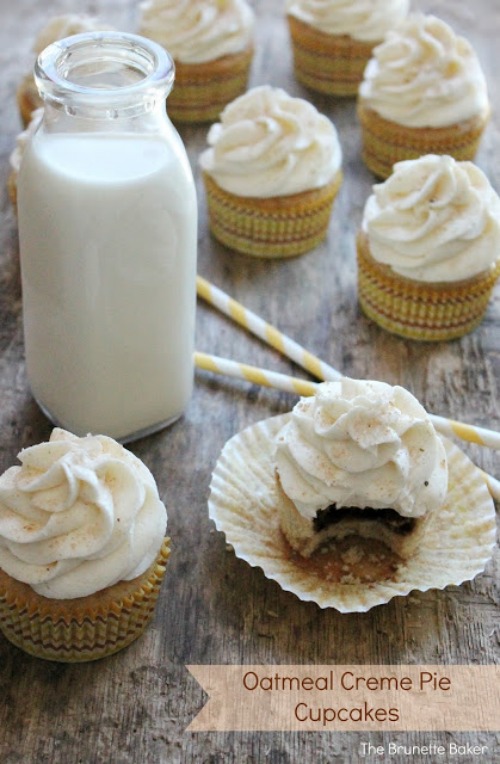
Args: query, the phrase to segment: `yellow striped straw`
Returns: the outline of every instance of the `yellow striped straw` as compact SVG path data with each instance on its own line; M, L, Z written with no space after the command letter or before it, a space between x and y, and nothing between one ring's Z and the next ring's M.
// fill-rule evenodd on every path
M245 380L252 383L273 388L303 396L312 396L318 384L279 373L263 369L217 356L195 351L194 357L197 368L212 372L217 374L221 374Z
M199 275L197 281L197 293L200 297L272 347L309 372L318 379L339 379L342 374L305 349L299 344L253 312L231 297L226 293Z
M252 383L273 388L303 396L309 396L314 394L318 384L294 377L253 366L217 356L195 351L194 356L195 366L199 369L248 381ZM476 428L439 417L431 416L432 420L437 420L435 427L446 435L452 434L474 443L479 443L476 434ZM495 499L500 500L500 481L483 471L482 473L487 483L491 496ZM496 435L487 430L479 430L487 435Z
M197 291L199 296L280 352L309 372L318 379L325 381L339 379L343 376L340 372L306 350L296 342L282 333L277 328L265 321L221 290L202 277L197 276ZM430 414L431 419L435 427L443 434L450 436L455 436L462 440L500 450L500 433L488 429L466 424L439 416Z

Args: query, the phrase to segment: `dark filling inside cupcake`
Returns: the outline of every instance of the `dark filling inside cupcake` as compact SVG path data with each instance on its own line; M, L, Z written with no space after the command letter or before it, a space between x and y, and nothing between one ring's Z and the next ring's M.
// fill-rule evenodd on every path
M328 507L317 512L313 522L314 531L318 533L326 528L339 522L345 519L353 519L373 521L381 521L391 529L395 534L406 535L412 532L415 526L416 519L402 516L392 508L375 509L371 508L347 507L337 508L334 503Z

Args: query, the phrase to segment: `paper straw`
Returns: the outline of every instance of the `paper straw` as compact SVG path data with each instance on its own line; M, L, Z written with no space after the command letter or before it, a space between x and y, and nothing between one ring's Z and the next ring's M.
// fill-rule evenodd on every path
M196 367L203 370L248 381L252 383L273 388L303 396L313 395L319 383L310 382L286 375L217 356L200 352L195 352L194 357ZM438 424L442 423L442 429L435 427L446 435L461 433L462 438L478 444L476 428L439 417L430 417L438 420ZM492 497L500 501L500 482L486 472L482 471ZM486 430L487 435L496 434Z
M325 380L330 379L339 379L342 374L305 349L299 344L235 300L226 293L199 275L197 281L197 294L203 299L259 338L319 379Z
M197 294L229 317L276 349L320 380L333 380L340 379L343 375L339 371L306 350L299 344L282 333L275 327L264 320L205 279L197 276ZM491 448L500 451L500 433L483 428L463 423L432 414L429 414L434 425L439 432L448 436L455 436L462 440Z
M195 365L200 369L241 379L257 384L293 393L300 396L312 396L317 388L317 383L315 383L241 363L224 358L195 351Z

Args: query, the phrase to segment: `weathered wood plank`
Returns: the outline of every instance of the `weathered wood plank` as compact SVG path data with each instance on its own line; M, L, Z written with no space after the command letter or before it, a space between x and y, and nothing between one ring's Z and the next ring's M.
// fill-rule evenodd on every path
M203 702L203 693L184 667L188 663L493 663L499 660L498 597L498 556L475 582L443 592L418 593L363 614L343 615L300 602L226 550L224 538L214 531L205 511L210 475L221 447L232 434L249 424L291 408L293 396L199 373L195 393L185 417L166 431L133 444L132 448L152 469L168 507L173 553L154 624L142 639L117 656L94 665L62 666L31 659L0 638L0 758L5 764L63 762L135 764L141 762L323 763L357 761L363 734L186 734L185 728ZM408 343L384 333L361 316L356 299L354 237L373 178L360 162L360 139L353 102L336 102L308 93L293 80L288 36L279 0L255 0L258 17L257 46L250 84L269 83L309 99L336 122L344 151L345 182L336 202L327 242L309 255L286 262L263 262L234 255L212 240L207 230L205 200L196 160L205 143L206 127L181 129L196 175L200 201L199 272L350 376L371 377L408 386L432 412L500 429L500 292L498 288L481 328L461 341L437 346ZM32 39L50 15L45 1L3 3L0 46L3 77L0 82L0 470L12 465L20 448L48 437L50 426L29 396L23 361L21 302L16 223L6 195L7 160L19 126L14 100L17 83L30 64ZM478 50L489 78L492 102L500 102L500 84L497 79L500 8L490 1L415 0L413 8L433 10L468 36ZM197 348L288 373L300 371L208 307L200 303L197 326ZM131 32L137 17L137 4L131 0L74 3L69 0L52 0L50 16L72 10L97 12L105 20ZM500 189L500 120L495 113L476 160ZM468 446L465 450L482 468L500 474L499 456ZM496 735L464 733L453 739L495 746ZM392 735L400 743L428 743L426 734ZM374 745L389 740L382 733L369 736Z

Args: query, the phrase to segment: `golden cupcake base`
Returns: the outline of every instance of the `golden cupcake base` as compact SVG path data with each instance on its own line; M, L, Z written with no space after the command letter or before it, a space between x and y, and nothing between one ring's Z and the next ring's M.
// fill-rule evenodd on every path
M9 174L7 178L7 189L9 200L17 216L17 173L13 169Z
M327 232L333 203L342 181L342 174L339 170L333 180L321 188L287 196L264 198L242 197L228 192L221 188L207 173L203 174L206 192L210 228L215 238L228 247L244 254L266 258L284 258L299 255L311 250L325 239Z
M389 266L376 262L370 253L367 235L361 232L357 240L358 284L358 299L363 312L385 330L405 338L424 341L445 341L458 338L470 332L479 325L483 317L494 285L500 274L500 258L490 270L459 282L443 282L434 284L414 281L397 274Z
M289 14L288 22L292 45L295 77L301 83L311 89L324 94L345 97L356 96L367 63L371 55L375 43L369 43L356 40L347 35L330 35L309 25Z
M447 154L459 161L472 160L477 152L481 137L488 120L488 115L480 115L454 125L438 128L413 128L400 125L385 119L372 109L366 106L360 98L358 104L357 113L361 124L363 145L362 157L367 167L380 178L385 179L391 174L394 164L400 161L417 158L427 154Z
M72 663L96 660L113 654L126 647L141 635L152 618L170 551L169 546L170 540L166 538L155 561L145 573L131 581L123 581L87 597L65 600L50 599L37 594L29 585L19 582L0 570L0 630L9 641L29 654L39 658L55 661Z
M28 73L23 79L17 89L16 96L17 105L24 128L28 126L31 120L32 115L35 110L43 106L43 102L39 94L32 74Z
M175 60L175 76L174 87L167 100L167 113L174 122L193 123L213 122L217 120L224 107L246 90L254 48L250 46L242 52L228 55L215 60L198 64L186 64Z

